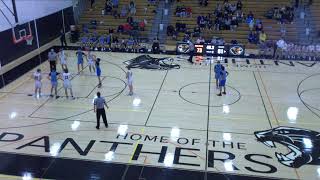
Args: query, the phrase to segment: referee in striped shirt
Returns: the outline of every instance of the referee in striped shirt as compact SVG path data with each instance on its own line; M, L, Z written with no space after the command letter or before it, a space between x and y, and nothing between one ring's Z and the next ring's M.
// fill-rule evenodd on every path
M97 122L96 129L99 129L100 127L100 119L101 115L106 128L108 128L108 125L105 111L104 106L106 106L108 110L108 108L109 108L104 98L102 96L101 98L101 93L99 92L97 92L97 97L94 101L94 111L96 114Z

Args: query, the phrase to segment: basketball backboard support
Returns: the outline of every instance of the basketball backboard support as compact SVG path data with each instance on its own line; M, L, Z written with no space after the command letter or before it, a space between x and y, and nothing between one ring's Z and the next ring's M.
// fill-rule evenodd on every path
M32 31L30 22L23 24L19 24L12 28L12 32L13 42L15 44L17 44L31 38L32 36Z

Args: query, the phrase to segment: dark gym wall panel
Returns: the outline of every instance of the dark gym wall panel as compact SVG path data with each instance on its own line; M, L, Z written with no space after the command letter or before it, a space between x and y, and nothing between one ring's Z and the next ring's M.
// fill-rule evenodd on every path
M70 8L67 8L63 10L64 18L65 28L66 32L70 31L70 25L74 25L75 23L73 9L73 7L68 7Z
M0 32L0 57L1 65L3 66L24 55L36 49L37 47L37 41L35 28L34 21L30 21L32 33L34 37L32 46L28 46L25 41L17 44L13 44L12 33L11 29L5 30L7 31ZM62 10L55 13L42 18L36 20L38 33L39 45L41 46L53 40L58 37L59 37L60 31L63 27L63 21ZM67 33L70 29L70 25L74 23L73 7L63 9L65 25Z
M60 31L62 28L63 30L63 24L62 15L61 11L55 13L42 18L36 20L39 39L39 45L42 46L58 37L59 37Z
M2 66L9 63L18 58L36 49L37 48L36 37L36 33L34 24L34 20L30 22L31 28L31 30L34 37L33 39L33 43L31 46L27 45L25 41L15 44L13 42L13 38L12 29L9 29L0 33L0 59Z

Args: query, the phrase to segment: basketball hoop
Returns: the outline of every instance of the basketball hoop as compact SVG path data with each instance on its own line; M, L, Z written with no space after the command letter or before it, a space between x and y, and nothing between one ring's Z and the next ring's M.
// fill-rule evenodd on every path
M25 38L26 42L27 45L31 46L33 41L33 37L31 34L30 36L26 36Z

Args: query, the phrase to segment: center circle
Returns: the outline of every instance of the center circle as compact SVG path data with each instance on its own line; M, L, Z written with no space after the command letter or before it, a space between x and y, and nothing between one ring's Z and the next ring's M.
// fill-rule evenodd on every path
M179 91L179 96L185 101L192 104L200 106L208 106L209 83L207 82L196 82L194 83L188 84L182 87ZM222 107L228 105L232 105L239 101L241 99L241 95L239 91L233 87L226 85L226 95L218 96L219 90L215 88L215 84L212 84L210 90L210 107Z
M301 101L302 101L308 106L311 108L316 109L314 110L320 111L320 106L319 101L315 100L316 97L319 97L320 93L320 88L316 88L312 89L309 89L301 91L300 94Z
M298 97L299 97L301 102L314 114L320 118L320 105L318 102L320 101L318 100L320 93L320 87L318 83L314 83L318 81L320 74L313 74L302 80L299 84L297 88Z

